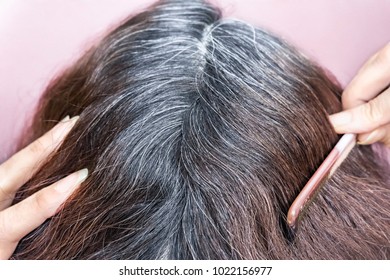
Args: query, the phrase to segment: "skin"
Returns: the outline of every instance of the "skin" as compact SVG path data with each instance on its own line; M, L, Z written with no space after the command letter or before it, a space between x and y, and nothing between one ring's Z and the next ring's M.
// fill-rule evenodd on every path
M88 169L82 169L43 189L17 204L11 206L14 197L17 190L30 179L49 155L58 147L77 121L78 117L70 119L67 117L47 133L0 165L0 259L9 259L16 247L20 239L22 238L41 224L48 218L57 213L61 206L65 201L73 192L88 176Z
M342 97L343 111L330 116L330 119L337 133L341 134L348 133L358 133L358 144L370 144L380 141L390 148L390 52L390 42L387 45L372 56L362 67L357 74L344 91Z

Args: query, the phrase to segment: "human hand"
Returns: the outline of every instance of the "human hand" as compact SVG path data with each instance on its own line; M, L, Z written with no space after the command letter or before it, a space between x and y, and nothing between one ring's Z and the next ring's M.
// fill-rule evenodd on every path
M77 117L70 119L67 117L47 133L0 165L0 259L8 259L14 251L20 239L44 222L48 218L55 214L60 208L60 207L72 193L86 178L88 174L88 169L82 169L43 189L15 205L11 206L13 200L16 192L21 186L25 184L38 169L47 157L58 147L77 121Z
M343 92L342 99L343 111L330 116L330 120L334 127L336 132L340 134L347 133L354 133L358 134L358 144L370 144L379 141L390 147L390 53L390 42L387 45L375 54L366 62Z

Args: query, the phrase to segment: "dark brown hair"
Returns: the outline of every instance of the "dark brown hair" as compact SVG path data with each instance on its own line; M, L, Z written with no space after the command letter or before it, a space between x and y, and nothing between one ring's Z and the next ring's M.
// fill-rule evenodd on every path
M63 210L22 240L13 256L17 259L374 259L389 258L390 208L387 168L375 155L370 147L356 147L314 200L295 235L291 236L286 227L286 214L291 203L338 139L327 116L340 110L340 87L329 79L324 71L277 37L239 21L222 19L218 10L202 1L185 1L173 0L159 2L145 11L129 19L112 32L50 85L43 96L28 138L31 142L67 115L80 115L80 120L59 149L17 196L15 203L78 169L89 167L90 176L64 206Z

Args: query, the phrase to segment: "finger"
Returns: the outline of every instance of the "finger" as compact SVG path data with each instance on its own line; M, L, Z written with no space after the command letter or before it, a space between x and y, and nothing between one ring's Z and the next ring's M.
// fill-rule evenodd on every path
M334 127L335 131L340 134L345 133L364 133L372 131L379 127L384 125L390 122L390 87L381 94L375 98L364 104L342 112L334 114L329 117L331 122Z
M79 117L75 117L69 120L69 116L48 132L28 146L17 153L1 165L0 166L0 210L10 205L17 189L27 182L38 169L47 157L55 150L72 128Z
M385 47L371 57L363 66L344 91L342 95L342 103L344 109L349 109L363 104L372 99L389 86L390 82L390 42Z
M59 208L72 193L88 176L88 169L83 169L68 176L52 185L41 190L17 204L0 212L0 259L9 258L13 252L19 240L43 223L48 218L55 214Z
M358 135L358 144L363 145L367 145L372 144L378 142L380 142L384 144L388 147L390 147L390 124L386 124L386 125L380 127L371 132Z

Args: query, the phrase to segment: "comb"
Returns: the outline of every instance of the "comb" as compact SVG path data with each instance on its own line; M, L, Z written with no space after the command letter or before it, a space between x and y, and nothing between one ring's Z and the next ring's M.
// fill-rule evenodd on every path
M322 186L330 177L345 159L348 155L356 143L356 134L344 134L337 143L301 191L294 201L289 209L287 216L287 223L289 227L292 232L296 231L298 223L301 218L302 214L307 207L314 198Z

